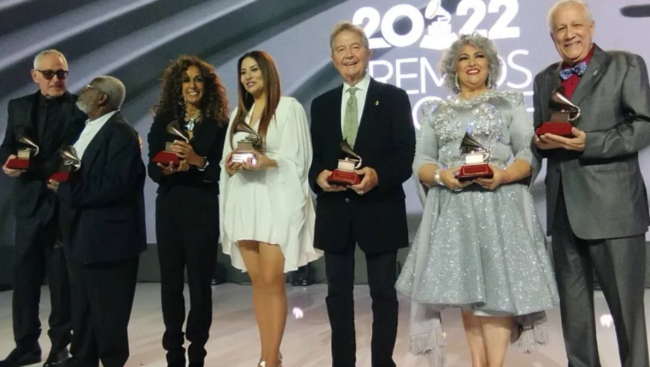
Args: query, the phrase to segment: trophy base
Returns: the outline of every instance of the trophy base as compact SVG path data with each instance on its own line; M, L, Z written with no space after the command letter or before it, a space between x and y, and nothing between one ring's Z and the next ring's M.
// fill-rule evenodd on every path
M359 175L357 173L350 171L334 170L327 179L327 182L331 185L343 186L347 186L359 184L361 180Z
M20 169L24 170L28 169L30 164L30 160L29 159L17 158L13 158L8 161L5 166L10 169Z
M458 181L465 181L472 180L478 178L491 178L494 174L490 166L486 163L482 163L480 164L474 164L461 166L460 170L457 177Z
M539 136L545 134L551 134L555 135L568 137L569 136L573 136L572 130L573 126L570 122L547 122L542 124L539 128L537 128L535 133Z
M70 180L70 172L57 172L53 174L52 174L49 179L54 181L61 182L66 182Z
M180 159L176 154L172 152L163 151L158 153L152 158L152 162L155 163L159 163L164 165L168 165L171 163L175 164L173 165L177 165L180 163Z
M236 163L243 163L247 162L252 161L252 164L255 164L255 155L251 152L234 152L231 156L231 162Z

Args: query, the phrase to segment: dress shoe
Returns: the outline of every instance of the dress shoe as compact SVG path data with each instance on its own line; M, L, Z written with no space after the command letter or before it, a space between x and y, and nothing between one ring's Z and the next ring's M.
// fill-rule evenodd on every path
M10 353L6 359L0 362L0 367L20 367L41 362L41 352L40 348L30 350L26 351L17 349L15 349Z
M60 351L55 353L51 352L43 366L44 367L63 367L68 359L69 359L69 354L67 349L64 349Z

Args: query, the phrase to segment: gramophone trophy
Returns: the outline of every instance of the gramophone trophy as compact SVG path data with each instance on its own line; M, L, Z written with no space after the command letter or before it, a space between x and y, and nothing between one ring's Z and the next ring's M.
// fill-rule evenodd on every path
M472 180L478 178L489 178L493 177L493 172L487 161L490 155L487 149L466 133L462 141L460 150L465 162L461 167L457 177L459 181L463 181Z
M540 136L547 133L562 136L573 136L572 131L573 126L572 121L576 120L580 115L580 108L572 103L564 94L564 87L560 86L553 91L551 95L551 116L550 121L542 123L539 128L536 129L536 135Z
M68 146L67 148L61 149L60 153L61 163L59 169L59 171L51 175L49 179L59 182L65 182L69 180L71 174L78 171L81 167L81 159L77 156L75 148L72 146Z
M259 151L262 147L262 138L258 133L245 122L239 122L234 128L234 134L241 133L239 132L249 134L246 138L237 142L237 148L232 153L231 158L231 162L238 163L243 163L249 161L253 164L255 164L254 154L252 153L256 150Z
M331 173L327 180L330 185L343 186L347 186L359 184L361 180L359 175L354 171L361 167L362 163L362 158L354 152L348 143L345 140L340 143L341 150L345 155L345 159L339 159L338 164L338 168Z
M152 162L155 163L160 163L164 165L167 165L171 163L175 166L178 166L181 160L172 149L173 145L173 142L165 142L165 150L158 153L153 157ZM178 125L177 122L172 122L167 125L166 130L167 133L175 136L180 138L189 144L189 138L183 132Z
M20 135L18 138L18 141L23 147L17 151L16 158L11 159L6 163L6 167L12 169L20 169L25 170L29 168L31 158L37 156L40 150L39 146L31 140L31 139L24 135Z

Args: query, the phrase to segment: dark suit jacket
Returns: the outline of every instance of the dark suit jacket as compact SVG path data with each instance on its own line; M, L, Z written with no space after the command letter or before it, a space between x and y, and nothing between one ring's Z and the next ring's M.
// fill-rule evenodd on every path
M585 152L573 152L560 149L545 151L538 149L533 142L533 150L538 158L548 158L546 181L548 234L552 231L555 207L560 188L564 194L571 228L577 237L585 239L605 239L627 237L643 234L647 231L649 220L647 195L638 160L638 152L650 144L650 89L646 65L640 56L625 52L616 51L606 52L595 45L594 54L571 100L575 104L581 108L581 116L573 123L577 128L586 131ZM536 76L534 84L535 127L550 119L549 101L552 90L560 85L559 73L562 63L557 63L548 67Z
M65 243L66 250L73 260L85 264L112 261L136 257L146 248L146 232L144 200L144 184L146 172L141 156L137 133L118 112L107 121L88 146L83 155L81 169L71 181L60 183L57 193L62 203L72 209L72 218L70 240Z
M20 135L25 134L41 148L39 154L32 158L29 170L16 179L12 196L15 201L16 214L18 218L25 218L37 216L39 220L46 221L54 215L56 196L45 184L48 177L59 169L60 159L58 153L61 147L70 145L75 141L84 127L87 116L75 106L77 97L67 92L62 97L62 102L60 118L55 128L48 128L41 142L33 128L34 112L38 106L39 92L12 100L8 103L8 121L4 140L0 148L0 161L3 165L11 154L15 154L20 147L17 141Z
M405 195L402 184L411 177L415 148L415 134L409 98L405 91L394 86L377 82L371 79L358 131L354 149L363 159L363 165L377 170L378 186L361 196L352 190L336 193L324 193L315 180L324 169L335 170L341 157L340 145L342 138L341 120L342 86L329 91L314 100L311 107L311 131L313 150L313 159L309 174L310 186L317 195L315 241L315 248L331 251L341 251L354 239L365 253L392 251L408 245L408 232L406 220Z
M218 183L220 176L220 164L228 121L223 124L213 120L206 120L196 125L194 129L194 138L189 142L196 153L201 156L206 158L209 164L202 172L193 166L187 172L178 172L168 176L162 175L162 169L151 161L156 154L165 149L165 143L180 139L169 134L165 130L167 125L175 119L171 116L160 115L155 117L148 136L149 152L148 173L152 180L159 184L158 192L162 192L174 185L211 186L217 194L219 189Z

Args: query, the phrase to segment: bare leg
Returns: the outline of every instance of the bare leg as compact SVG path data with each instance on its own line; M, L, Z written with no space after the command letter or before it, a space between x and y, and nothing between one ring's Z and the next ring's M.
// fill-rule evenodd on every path
M260 358L261 363L267 351L267 346L268 324L266 317L265 304L262 286L260 282L260 264L259 243L256 241L239 241L239 249L252 282L253 296L253 306L260 336L261 347Z
M266 314L265 315L267 325L265 338L267 343L263 358L266 363L266 367L279 367L279 351L283 336L286 323L287 311L287 304L284 268L284 256L279 246L260 243L259 247L260 257L260 280L263 296Z
M502 367L510 340L513 319L510 317L480 317L484 336L487 353L488 367Z
M488 363L486 351L486 344L480 317L476 316L470 311L462 310L462 318L466 336L470 349L472 360L472 367L487 367Z

